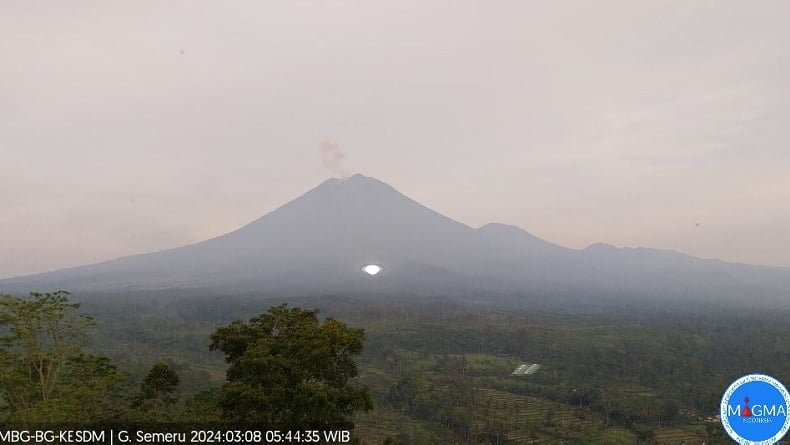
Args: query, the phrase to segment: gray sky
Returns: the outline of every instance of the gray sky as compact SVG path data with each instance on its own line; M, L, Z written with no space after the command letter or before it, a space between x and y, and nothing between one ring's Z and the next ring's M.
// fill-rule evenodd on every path
M40 2L0 0L0 277L38 272L187 244L228 232L270 211L333 175L321 157L332 154L335 167L376 177L441 213L475 227L491 221L515 224L549 241L578 249L594 242L673 249L692 255L790 267L790 2L782 1L544 1L219 1Z

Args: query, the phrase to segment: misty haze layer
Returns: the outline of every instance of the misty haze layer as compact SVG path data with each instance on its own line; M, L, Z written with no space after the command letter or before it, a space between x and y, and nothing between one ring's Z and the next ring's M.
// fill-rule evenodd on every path
M542 240L517 227L503 224L488 224L476 229L452 220L412 200L381 181L357 174L348 179L329 179L293 201L231 233L188 246L76 268L0 281L0 291L25 291L31 289L60 289L116 292L134 290L179 289L211 289L217 291L248 291L277 295L317 295L352 293L392 296L407 295L454 296L493 301L511 298L572 296L594 299L616 296L634 299L657 298L661 301L730 302L761 305L790 302L790 270L734 264L694 258L673 252L647 249L619 249L600 243L583 250L568 249ZM367 264L380 264L384 270L373 278L360 271Z
M160 2L37 2L6 0L0 6L0 235L0 278L35 273L195 243L231 231L334 174L362 172L398 185L400 190L445 215L476 227L491 221L507 221L564 246L583 248L597 241L619 246L648 246L730 261L790 266L790 125L790 1L745 1L471 1L212 2L200 0Z

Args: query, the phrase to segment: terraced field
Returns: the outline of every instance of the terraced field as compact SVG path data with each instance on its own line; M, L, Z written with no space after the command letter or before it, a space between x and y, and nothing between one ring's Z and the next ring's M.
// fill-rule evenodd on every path
M420 427L420 422L393 410L383 409L378 409L361 415L354 421L356 425L354 435L364 444L382 444L387 437L396 438L399 433L415 427Z
M420 391L432 390L436 396L447 395L453 383L448 378L446 366L451 362L460 367L461 379L472 392L465 405L444 405L444 415L464 420L466 441L449 431L452 421L426 420L417 418L380 400L372 412L359 414L355 419L356 425L355 437L365 444L383 444L386 439L414 443L503 443L526 444L530 443L615 444L629 444L640 443L638 431L616 426L608 426L603 414L591 411L588 407L556 402L539 396L533 390L556 384L552 364L545 365L535 376L512 377L510 372L525 361L518 358L477 353L459 354L434 354L411 351L400 351L399 360L408 364L407 368L385 369L369 367L361 370L361 379L381 400L406 372L420 377ZM653 429L654 437L646 443L667 444L702 444L706 439L704 425L686 425L673 427L661 427ZM617 393L608 395L636 400L657 398L656 393L643 386L628 384L619 387Z
M546 438L550 436L568 439L591 437L597 434L601 424L600 420L594 419L590 413L578 410L563 404L559 404L537 398L517 395L493 389L478 389L480 404L487 407L485 419L477 419L475 425L482 429L487 419L500 419L505 423L510 431L505 435L508 440L518 443L527 443L533 440Z
M705 437L704 430L690 426L688 427L660 428L655 429L655 442L659 444L700 444L705 442Z
M509 443L552 443L557 440L580 440L600 436L604 422L588 411L534 397L522 396L491 388L478 388L475 395L476 406L473 411L472 434L479 438L496 431L501 432L501 437ZM400 434L406 432L412 437L418 436L431 428L428 423L415 419L391 409L377 409L371 412L358 415L355 420L356 426L355 436L363 443L380 444L388 437L395 438ZM632 437L627 433L622 433L627 437Z

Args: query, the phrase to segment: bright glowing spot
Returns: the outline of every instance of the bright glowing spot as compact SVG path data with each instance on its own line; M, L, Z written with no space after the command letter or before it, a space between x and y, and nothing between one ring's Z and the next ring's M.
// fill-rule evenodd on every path
M372 276L378 274L383 268L375 264L370 264L363 267L362 266L362 271Z

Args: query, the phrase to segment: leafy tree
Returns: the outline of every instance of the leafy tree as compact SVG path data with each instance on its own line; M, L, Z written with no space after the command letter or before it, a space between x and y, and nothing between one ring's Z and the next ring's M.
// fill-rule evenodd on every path
M409 412L412 410L415 404L415 399L419 393L419 388L414 377L409 376L401 379L394 385L390 387L386 397L386 400L391 403L393 407L403 409Z
M368 388L356 388L348 382L359 374L353 357L361 353L364 333L362 329L353 329L330 317L320 324L317 315L319 310L303 310L282 304L246 322L237 321L218 329L211 337L210 349L222 351L229 366L219 402L224 415L229 420L242 423L251 422L286 430L344 428L354 427L350 417L356 410L368 410L373 408Z
M196 422L204 425L211 422L218 423L222 422L222 414L219 408L220 387L214 389L200 392L186 399L183 408L180 413L180 420L184 422Z
M164 398L168 397L172 394L179 383L179 376L171 369L167 363L160 361L152 367L149 373L141 384L141 392L146 399L150 399L159 397Z
M94 325L93 319L87 315L74 313L80 304L68 302L69 293L65 291L59 291L52 293L31 293L29 299L5 295L0 298L0 325L6 327L7 332L0 339L3 348L6 377L19 378L18 372L29 375L29 386L24 390L26 400L34 393L36 398L47 400L54 390L64 366L70 358L78 356L84 343L86 330ZM10 393L12 402L23 402L12 389ZM6 390L14 388L4 385Z
M78 356L71 358L64 368L61 380L52 396L45 401L40 401L22 413L25 420L30 422L37 421L44 422L51 421L80 423L84 424L102 421L115 421L124 419L128 414L128 410L122 401L127 393L118 387L129 375L118 369L107 357L83 353Z
M172 395L179 383L179 378L176 372L164 361L160 361L153 366L143 381L140 386L140 392L134 403L135 408L143 408L148 411L152 411L160 410L166 406L174 403L178 399Z
M0 391L7 402L11 420L16 419L27 421L77 421L96 420L97 413L108 414L104 404L108 389L124 379L125 375L117 370L107 358L85 354L83 350L88 331L95 325L93 317L78 312L79 304L69 302L69 293L64 290L51 293L31 293L28 298L5 295L0 295Z

